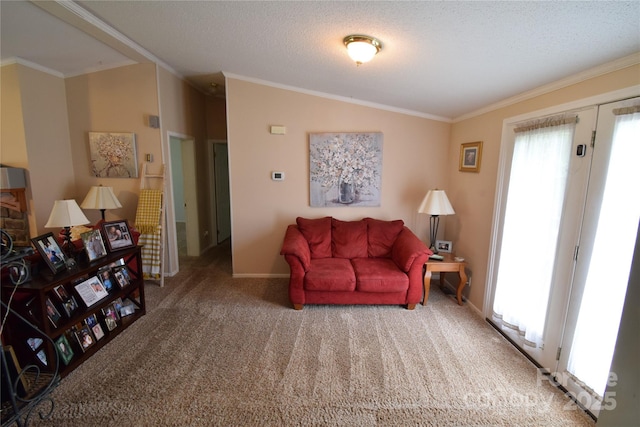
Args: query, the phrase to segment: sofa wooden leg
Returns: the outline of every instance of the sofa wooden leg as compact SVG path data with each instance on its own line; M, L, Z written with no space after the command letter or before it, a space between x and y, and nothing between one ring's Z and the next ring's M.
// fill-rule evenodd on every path
M293 304L294 309L297 310L302 310L304 306L304 304Z
M414 310L416 306L416 304L408 304L407 307L408 310Z

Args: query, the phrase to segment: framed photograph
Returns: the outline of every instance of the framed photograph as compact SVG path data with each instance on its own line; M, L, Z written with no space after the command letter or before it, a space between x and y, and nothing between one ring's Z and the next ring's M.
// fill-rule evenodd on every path
M84 352L94 345L96 341L87 325L83 325L76 328L74 334L79 345L82 351Z
M96 229L81 234L81 237L84 244L84 247L90 262L103 257L107 255L107 254L100 230Z
M126 266L120 266L113 268L113 275L117 284L118 284L120 288L124 288L126 286L130 284L130 280L128 272Z
M74 296L71 296L71 297L62 303L62 306L64 311L67 316L67 317L71 318L74 312L78 309L78 305L77 301Z
M35 351L42 345L43 341L43 339L41 338L35 337L37 338L28 338L27 341L28 344L31 349L31 350Z
M36 354L39 361L45 366L49 365L48 364L46 354L44 350L41 350Z
M54 292L61 302L63 302L69 299L69 295L63 285L59 285L54 288Z
M128 225L126 221L112 221L102 223L102 230L106 240L106 242L110 252L111 252L136 246L131 235Z
M89 307L108 295L108 293L104 287L101 281L97 276L93 276L82 282L74 286L79 295L82 299L86 306Z
M114 289L114 285L115 279L111 273L111 269L107 266L98 270L98 275L106 291L110 292Z
M56 345L56 349L62 361L66 366L70 362L74 355L74 353L65 335L63 334L57 339L55 343Z
M91 330L96 340L99 340L105 336L104 332L95 314L92 315L85 319L85 323Z
M66 264L67 258L58 244L58 243L51 232L32 239L32 243L54 274L66 269Z
M93 175L97 177L118 178L138 178L137 155L135 133L97 132L89 132L89 140L92 170Z
M102 311L104 318L105 324L108 330L111 331L117 327L117 321L119 320L119 316L118 312L113 304L112 304L102 309Z
M131 302L130 301L120 307L120 316L123 317L134 314L135 312L135 305Z
M436 249L439 251L437 252L451 253L452 251L452 241L436 240Z
M459 166L459 170L465 172L479 172L481 163L482 153L482 140L477 142L465 143L461 144L460 153Z
M61 315L49 297L45 301L47 313L47 316L54 327L56 329L61 318Z

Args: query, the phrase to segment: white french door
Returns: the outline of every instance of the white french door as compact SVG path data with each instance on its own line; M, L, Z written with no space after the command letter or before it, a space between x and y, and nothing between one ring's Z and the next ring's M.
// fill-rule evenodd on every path
M590 145L596 117L596 107L564 114L560 116L512 125L508 132L513 132L502 155L507 164L501 185L503 193L499 219L493 229L497 238L493 261L493 307L492 320L526 353L544 367L554 368L562 330L558 326L564 322L572 275L575 246L578 239L591 159Z
M586 203L585 215L576 266L574 284L569 305L564 337L561 345L562 351L556 374L556 380L569 390L579 402L597 416L600 409L615 409L615 387L605 393L606 385L615 386L617 374L609 372L626 292L640 217L640 197L637 189L640 182L640 170L636 156L640 151L640 97L634 99L601 105L599 110L593 160Z
M513 135L501 154L505 172L499 185L494 234L494 249L490 263L492 298L492 321L526 353L544 368L584 406L597 417L601 409L615 407L614 395L604 388L616 382L609 372L628 280L640 214L640 198L637 194L640 172L636 159L640 149L640 97L579 111L571 143L560 125L547 130L540 140ZM546 155L549 178L538 179L534 169ZM526 152L525 161L518 156L523 142L535 147ZM546 151L545 144L563 148L556 151ZM531 184L532 180L545 188L539 189ZM536 166L533 170L527 166L527 160ZM592 128L596 137L591 141Z

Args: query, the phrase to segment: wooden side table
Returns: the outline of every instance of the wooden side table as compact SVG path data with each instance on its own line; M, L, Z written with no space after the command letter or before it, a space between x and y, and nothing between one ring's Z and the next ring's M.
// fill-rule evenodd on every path
M433 272L440 272L440 286L444 285L444 272L457 272L459 276L459 281L456 294L458 304L462 306L462 292L467 282L468 278L465 271L466 263L457 261L454 260L454 255L447 253L438 253L445 258L440 261L432 259L428 259L426 263L426 269L424 277L424 298L422 304L426 306L429 294L431 277Z

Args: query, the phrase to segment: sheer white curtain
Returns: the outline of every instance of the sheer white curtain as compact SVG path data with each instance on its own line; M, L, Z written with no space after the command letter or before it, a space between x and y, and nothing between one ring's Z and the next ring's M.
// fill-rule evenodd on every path
M604 394L610 368L626 292L640 214L640 197L638 191L640 180L640 167L637 160L640 155L640 111L631 114L619 115L616 119L607 175L592 255L568 363L568 371L602 397ZM615 267L597 260L610 259L612 253L615 253Z
M517 133L511 168L493 309L493 320L503 328L509 328L519 334L519 345L537 347L542 343L550 286L555 262L556 246L563 207L575 122L575 117L572 122L550 127L534 127ZM530 268L533 262L536 268Z

